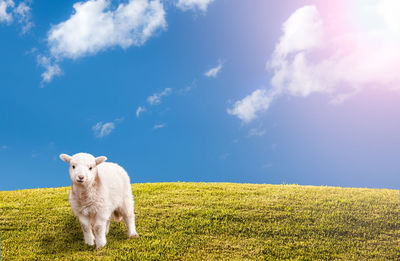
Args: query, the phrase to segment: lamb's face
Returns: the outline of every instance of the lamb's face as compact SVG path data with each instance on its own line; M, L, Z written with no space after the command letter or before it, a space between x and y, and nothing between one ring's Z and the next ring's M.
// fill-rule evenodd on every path
M92 184L96 177L97 173L97 165L98 165L106 160L106 157L102 156L96 158L90 154L84 153L79 153L71 156L65 154L61 154L60 157L61 159L70 164L69 172L72 183L79 185L85 185Z
M95 159L92 155L88 154L76 154L71 158L70 165L70 169L69 169L71 181L80 184L91 183L94 179L97 173L97 171Z

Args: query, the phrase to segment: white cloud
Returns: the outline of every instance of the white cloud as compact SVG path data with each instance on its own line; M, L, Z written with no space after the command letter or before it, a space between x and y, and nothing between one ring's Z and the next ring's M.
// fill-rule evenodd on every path
M305 6L295 11L282 26L282 35L276 45L273 53L267 63L267 69L272 71L271 90L257 95L252 94L241 101L236 102L235 107L227 112L237 116L244 122L249 122L257 117L256 113L268 109L269 104L275 99L281 96L293 96L306 97L315 93L323 93L331 96L331 104L338 104L368 88L378 88L384 91L400 90L400 75L398 71L400 65L400 16L394 14L400 13L400 3L396 0L376 0L366 1L359 0L346 2L346 8L354 8L350 21L340 18L343 10L332 9L328 17L324 17L315 6Z
M1 148L3 150L5 150L9 147L6 145L2 145Z
M13 1L11 0L0 0L0 22L2 22L11 23L13 20L12 10L11 10L14 6L15 5Z
M37 63L46 69L45 72L42 73L42 83L48 83L52 80L54 76L57 76L62 74L62 72L58 64L55 63L51 58L40 55L38 55L37 58Z
M21 2L16 6L13 0L0 0L0 23L3 22L10 24L16 19L18 23L22 25L22 32L23 34L30 30L33 26L34 25L32 21L31 20L31 9L29 5L25 2Z
M222 62L220 61L218 61L218 65L215 67L210 69L203 74L207 77L211 77L216 78L218 74L221 70L223 66Z
M172 89L170 88L166 88L165 90L159 93L155 93L147 98L148 103L151 105L156 105L161 103L161 98L164 96L168 96L172 91Z
M307 55L306 51L320 46L322 42L323 30L323 24L319 14L315 6L305 6L295 11L283 25L283 34L275 48L275 50L267 66L275 72L271 81L271 85L280 93L285 92L291 95L306 96L313 92L320 91L328 86L324 84L319 79L315 77L315 72L310 71L308 65Z
M22 24L22 32L23 34L29 31L34 25L31 19L31 7L26 4L25 2L21 2L14 10L14 16L17 18L18 22L18 23Z
M103 124L102 122L98 122L97 124L92 127L92 131L93 130L95 135L97 138L101 138L106 136L110 134L115 128L115 126L114 122L108 122Z
M241 100L235 102L233 108L227 110L228 114L234 115L238 117L245 123L249 123L250 122L257 117L257 114L268 109L273 98L273 95L265 90L257 89L252 93Z
M163 128L166 126L166 123L160 123L162 124L157 124L153 126L153 130L155 130Z
M380 87L392 89L399 87L400 77L395 68L400 68L400 51L398 47L400 43L400 30L394 29L392 15L386 16L384 12L388 5L394 10L400 11L400 6L397 1L391 0L387 1L374 1L369 3L374 11L373 15L380 16L384 21L388 20L386 24L376 28L369 26L361 27L357 29L347 29L341 32L331 30L338 24L331 24L327 21L323 21L315 6L306 6L297 10L285 23L283 27L283 35L276 47L268 66L273 72L271 84L276 91L282 94L305 97L313 93L329 93L332 97L332 103L339 103L372 84ZM364 20L373 19L372 14L362 13L357 19L362 24ZM400 24L400 18L397 18L397 24Z
M199 10L206 13L208 5L214 1L215 0L178 0L178 2L177 1L176 6L180 9L184 11L191 10Z
M275 56L279 56L276 58L284 57L291 53L295 51L301 51L312 48L316 47L322 42L323 28L323 24L320 17L318 12L315 6L305 6L295 11L289 18L282 26L283 34L279 42L275 48Z
M140 114L146 111L146 108L144 107L139 106L136 111L136 117L139 118Z
M131 0L126 4L121 3L115 10L111 10L111 2L107 0L90 0L85 2L79 2L74 4L75 13L66 21L52 27L48 34L48 41L52 56L59 58L69 58L74 59L101 51L112 46L119 46L123 48L129 47L133 45L139 46L145 43L152 34L166 26L164 6L157 0L152 1L142 0Z
M166 28L165 13L163 6L159 0L131 0L127 3L120 3L115 9L109 0L89 0L85 2L78 2L73 5L75 12L71 15L69 19L51 27L47 39L50 51L49 59L59 62L64 59L75 59L89 55L93 55L99 52L112 47L118 46L122 48L127 48L131 46L141 46L153 35L160 30Z

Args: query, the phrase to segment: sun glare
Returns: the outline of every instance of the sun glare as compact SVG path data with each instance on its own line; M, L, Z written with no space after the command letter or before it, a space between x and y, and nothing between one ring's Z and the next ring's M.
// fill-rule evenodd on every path
M352 3L351 10L352 20L356 30L363 33L376 34L380 36L386 38L381 40L400 39L400 16L398 15L400 12L400 1L396 0L358 0Z

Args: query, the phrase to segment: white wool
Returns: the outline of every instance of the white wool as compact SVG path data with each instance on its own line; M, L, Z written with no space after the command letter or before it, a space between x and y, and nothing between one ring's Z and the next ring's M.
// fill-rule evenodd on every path
M134 203L130 181L128 174L119 164L104 162L107 158L103 156L96 158L90 154L86 153L79 153L72 156L61 154L60 158L70 164L70 177L72 182L69 197L70 204L73 212L80 222L84 235L85 243L92 246L96 243L96 248L103 247L106 243L106 236L108 232L111 218L118 222L124 219L128 229L128 237L138 237L135 224Z

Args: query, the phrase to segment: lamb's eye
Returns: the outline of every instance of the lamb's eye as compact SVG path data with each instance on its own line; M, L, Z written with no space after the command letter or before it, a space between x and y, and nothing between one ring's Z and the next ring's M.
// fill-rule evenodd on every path
M75 165L73 165L72 168L75 169Z
M89 167L89 170L92 170L92 167Z

